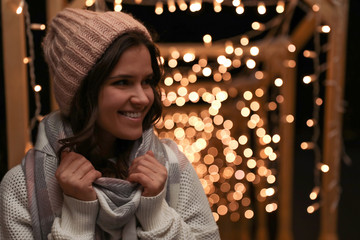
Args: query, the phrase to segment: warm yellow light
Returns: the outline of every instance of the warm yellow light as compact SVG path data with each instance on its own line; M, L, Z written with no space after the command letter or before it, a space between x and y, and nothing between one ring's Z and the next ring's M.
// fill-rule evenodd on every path
M24 0L21 0L17 9L16 10L16 14L20 15L23 11L24 4Z
M236 7L236 13L240 15L243 14L245 9L244 10L244 6L242 3Z
M217 212L219 215L223 215L222 216L227 214L228 210L228 209L225 205L221 205L217 208Z
M91 7L95 2L95 0L86 0L85 3L86 7Z
M256 66L256 62L252 59L248 59L246 62L246 66L250 69L254 69Z
M269 175L267 178L267 182L270 184L272 184L276 181L276 177L273 175Z
M249 101L253 98L253 96L252 92L249 91L245 91L243 95L244 99L245 99Z
M312 7L312 9L315 13L316 12L320 11L320 6L318 4L314 4Z
M279 13L279 14L284 12L285 8L285 5L284 1L280 0L281 1L278 1L276 8L277 13Z
M328 165L326 164L320 163L319 162L318 167L322 172L327 173L330 169Z
M258 97L262 97L264 94L264 90L260 88L259 88L255 90L255 95Z
M271 196L275 194L275 189L273 188L267 188L266 191L266 196Z
M23 59L23 63L26 64L28 64L30 62L30 58L26 57Z
M278 134L274 134L272 137L272 141L275 143L279 143L281 139L280 135Z
M289 44L288 47L288 51L291 52L295 52L296 50L296 46L293 44Z
M186 62L190 62L194 60L195 60L195 54L191 52L187 52L189 53L185 53L183 57L184 61Z
M276 211L277 207L277 204L275 203L270 203L266 205L265 209L268 213Z
M171 57L174 59L178 59L180 56L180 52L178 50L174 49L172 49L171 52Z
M177 0L177 5L178 3L179 8L181 11L185 11L187 8L188 7L185 1L186 0Z
M244 117L248 117L250 114L250 109L247 107L245 107L241 109L241 115Z
M176 105L179 106L184 106L186 102L186 101L184 97L180 97L176 99Z
M202 72L205 77L209 77L211 75L212 71L210 67L205 67L202 71Z
M246 210L244 216L245 214L245 218L250 219L254 217L254 212L251 210Z
M172 68L175 68L176 67L178 63L176 59L170 59L168 62L168 66Z
M258 128L256 131L256 135L260 138L264 137L266 133L266 130L263 128Z
M257 56L258 55L260 51L258 47L254 46L250 48L250 54L253 56Z
M161 15L163 12L163 2L157 1L155 5L155 12L157 15Z
M223 55L221 55L217 57L217 60L218 64L224 64L226 60L226 57Z
M224 67L228 68L231 67L232 63L231 59L227 58L226 58L224 63Z
M314 213L315 211L319 209L319 203L314 203L314 204L310 206L307 208L307 212L310 214Z
M317 198L320 191L320 188L318 187L314 187L312 191L309 196L311 200L315 200Z
M42 89L43 88L39 85L35 85L37 86L34 86L34 91L36 92L40 92Z
M245 174L243 170L237 170L235 173L235 178L238 180L242 180L245 176Z
M252 149L251 148L248 148L244 149L243 153L245 157L250 158L248 157L252 157L253 153Z
M315 58L317 54L315 53L317 52L306 50L304 50L303 55L304 57L311 58Z
M202 6L201 1L197 0L194 0L190 2L190 7L189 7L191 12L196 12L201 10Z
M191 92L189 95L189 99L190 101L195 103L199 101L200 97L199 99L199 96L197 92Z
M271 136L267 134L265 135L264 135L262 139L265 144L269 144L271 141Z
M121 12L122 8L122 5L120 4L116 4L118 5L114 5L114 11L117 12Z
M284 61L284 65L287 67L291 68L295 68L296 66L296 61L291 59L292 60L288 60Z
M203 39L204 43L208 43L207 44L212 42L212 38L210 34L207 34L203 36Z
M315 124L315 120L313 119L309 119L306 121L306 125L309 127L313 127Z
M324 26L321 26L321 32L325 33L329 33L331 30L330 26L326 25L322 25Z
M186 95L187 93L187 88L183 87L179 87L181 88L178 88L177 92L179 96L183 96L182 97Z
M316 101L315 101L318 106L321 106L323 104L323 100L321 98L317 98Z
M225 52L228 54L232 54L234 52L234 48L232 43L231 41L227 41L225 44Z
M175 12L176 11L176 7L175 2L174 0L168 0L167 4L168 2L168 8L169 12Z
M213 4L214 10L214 12L221 12L222 8L220 3L218 1L220 0L214 0Z
M247 136L243 135L242 135L238 138L238 142L242 145L245 145L248 141L248 140Z
M201 57L198 62L198 64L202 67L206 67L206 66L208 62L206 58L207 57Z
M265 26L262 24L256 21L251 24L252 29L258 31L265 30Z
M312 82L313 80L314 82L314 80L313 76L310 76L308 75L303 77L303 82L306 84L308 84Z
M290 114L288 114L285 119L287 121L285 122L292 123L294 120L294 116Z
M266 7L264 3L263 2L259 2L258 5L257 9L259 14L262 15L266 13Z
M302 142L300 145L301 149L305 150L309 149L313 149L314 147L314 143L310 142Z
M280 78L276 78L274 82L275 86L280 87L283 85L283 80Z
M234 49L234 52L236 56L242 56L243 54L243 49L240 47L238 47Z
M233 0L232 3L233 6L236 7L240 5L241 1L242 0Z
M247 46L249 43L249 38L246 36L242 36L240 40L240 44L244 46Z
M164 84L167 86L171 86L173 83L173 78L169 77L166 77L164 80Z
M260 109L260 105L257 101L253 101L252 103L251 101L250 108L252 111L258 111Z
M256 161L253 159L249 159L247 162L247 164L248 168L252 169L256 167Z
M192 70L196 73L200 72L201 70L201 66L199 64L195 64L192 66Z

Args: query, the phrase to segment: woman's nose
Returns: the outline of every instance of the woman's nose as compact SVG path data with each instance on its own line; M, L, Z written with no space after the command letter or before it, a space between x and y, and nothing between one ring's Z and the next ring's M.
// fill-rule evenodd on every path
M133 96L131 97L131 101L133 104L140 105L145 105L149 104L150 101L148 96L147 95L148 91L152 91L151 87L150 89L145 88L141 85L139 86L135 86L133 90Z

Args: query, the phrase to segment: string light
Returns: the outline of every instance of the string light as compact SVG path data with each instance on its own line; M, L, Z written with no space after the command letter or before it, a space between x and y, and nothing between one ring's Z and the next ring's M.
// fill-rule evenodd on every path
M264 3L260 1L259 3L258 1L258 5L257 10L260 15L264 15L266 12L266 8Z
M114 0L114 11L117 12L121 12L122 10L122 0Z
M240 15L244 13L245 9L243 4L242 3L236 7L236 13Z
M21 0L19 4L19 5L16 10L16 14L20 15L23 11L24 5L24 0Z
M202 6L202 1L200 0L191 0L190 3L190 7L189 7L191 12L196 12L201 10Z
M168 0L168 8L169 12L173 13L174 11L175 13L176 9L175 0Z
M181 11L185 11L187 8L188 7L185 1L186 0L177 0L177 5L178 3L179 8Z
M163 9L163 2L158 1L157 3L156 1L155 8L155 12L157 15L161 15L162 14L164 10Z
M284 12L285 8L285 2L281 0L279 1L278 2L276 8L277 13L281 14L282 13Z

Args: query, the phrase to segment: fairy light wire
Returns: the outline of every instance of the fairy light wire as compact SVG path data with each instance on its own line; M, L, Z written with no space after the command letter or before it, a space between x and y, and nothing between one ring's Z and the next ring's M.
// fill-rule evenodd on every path
M28 48L30 59L28 63L29 69L30 82L30 86L34 89L36 85L35 64L35 58L34 43L33 36L31 28L31 21L30 14L28 9L28 5L26 1L24 1L24 7L23 11L25 19L26 31L26 33L28 41ZM41 111L41 104L40 93L34 90L34 94L35 104L34 116L30 119L30 132L29 130L30 137L30 141L32 138L32 131L35 127L37 122L39 119Z

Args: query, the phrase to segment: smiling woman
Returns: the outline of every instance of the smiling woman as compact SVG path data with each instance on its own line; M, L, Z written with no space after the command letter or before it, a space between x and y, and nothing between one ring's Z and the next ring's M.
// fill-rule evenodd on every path
M16 166L7 173L1 182L0 189L2 196L0 200L0 239L165 239L219 239L219 233L201 184L191 164L171 140L159 140L153 131L153 125L161 115L161 104L159 91L157 86L162 77L162 68L159 58L159 53L146 28L131 16L125 13L107 12L102 13L76 9L65 9L54 18L43 43L44 54L54 81L54 91L60 110L47 115L40 124L36 145L27 153L21 165Z

